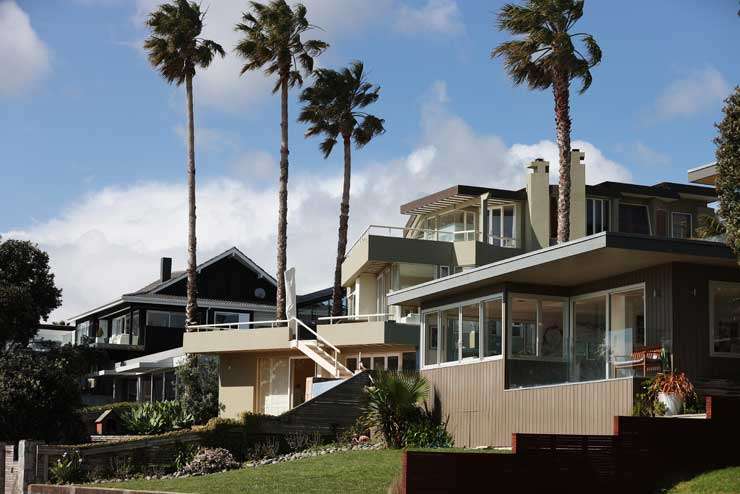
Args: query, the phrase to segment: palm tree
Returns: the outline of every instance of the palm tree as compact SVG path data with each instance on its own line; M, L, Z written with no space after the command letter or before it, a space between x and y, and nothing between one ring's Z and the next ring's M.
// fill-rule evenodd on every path
M305 104L297 120L311 125L306 133L307 137L323 134L325 138L320 145L324 158L328 158L341 135L344 149L344 173L339 222L337 255L335 267L332 306L332 315L337 316L342 314L341 265L345 256L347 242L351 173L351 145L353 139L357 148L361 148L376 136L385 132L384 120L360 110L377 101L380 88L368 82L365 77L363 62L355 61L340 71L328 69L316 70L314 86L304 89L299 99Z
M498 28L510 32L516 39L502 43L492 51L491 58L503 57L505 69L516 85L526 82L530 89L543 90L552 87L555 104L555 115L559 162L558 228L557 237L559 242L568 241L570 236L570 142L571 124L569 104L570 80L581 79L582 85L579 92L583 93L591 86L592 76L589 70L601 61L602 52L592 35L580 32L574 33L570 32L576 22L583 16L584 0L525 0L524 5L506 4L498 13ZM575 45L575 41L581 41L586 54L582 54Z
M277 80L272 93L281 92L281 133L277 257L277 292L276 313L277 319L285 319L285 278L287 247L288 147L288 89L303 84L301 69L306 73L313 72L314 62L313 58L325 50L329 44L319 40L302 41L301 35L313 27L306 18L307 9L303 4L296 4L293 9L283 0L274 0L267 4L251 2L252 12L243 13L242 22L236 25L236 30L244 34L244 38L236 45L236 52L247 61L241 71L241 75L252 70L263 69L267 75L277 75Z
M148 16L147 23L152 32L144 43L151 65L156 68L167 82L179 86L184 82L186 87L186 108L188 124L187 161L188 191L188 239L187 296L186 317L188 326L198 323L196 271L196 231L195 178L195 147L193 101L193 78L196 73L196 68L205 68L209 66L217 53L222 57L226 54L220 44L213 41L200 38L205 14L197 3L181 0L172 0L161 5Z

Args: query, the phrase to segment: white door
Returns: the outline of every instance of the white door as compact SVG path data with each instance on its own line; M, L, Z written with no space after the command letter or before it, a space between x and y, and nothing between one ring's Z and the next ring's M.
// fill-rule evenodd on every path
M278 415L290 409L289 398L290 391L289 358L261 358L259 361L259 373L260 377L259 382L260 386L259 393L260 408L263 413L270 415Z

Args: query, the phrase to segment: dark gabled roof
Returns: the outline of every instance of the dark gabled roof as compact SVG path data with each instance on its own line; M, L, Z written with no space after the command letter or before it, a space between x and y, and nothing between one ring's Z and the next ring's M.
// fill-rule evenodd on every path
M198 265L195 269L198 271L226 257L232 256L238 259L248 267L264 277L274 285L276 285L276 280L236 247L233 247L220 254ZM138 295L155 293L167 286L169 286L186 277L186 271L182 270L173 272L170 278L166 281L156 280L138 290L125 295Z
M297 304L301 305L324 301L332 299L333 287L330 287L319 290L305 294L296 296L296 300Z
M426 212L430 212L445 207L450 207L468 201L472 198L478 197L488 192L494 198L510 200L521 200L526 199L526 192L524 189L513 191L513 190L489 188L476 186L460 185L456 185L443 190L423 197L405 204L401 205L400 210L401 214L422 214Z

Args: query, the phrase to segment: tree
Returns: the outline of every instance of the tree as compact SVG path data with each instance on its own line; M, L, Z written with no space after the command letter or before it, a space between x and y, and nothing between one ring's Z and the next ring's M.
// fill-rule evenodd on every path
M274 0L267 5L251 1L251 12L243 13L242 22L236 25L236 30L243 34L244 38L237 44L236 51L246 62L242 68L241 75L252 70L262 69L268 76L277 75L277 80L272 93L281 92L281 134L277 250L277 286L276 319L285 319L285 277L287 250L288 148L288 90L303 83L302 68L305 73L313 73L314 59L328 47L328 43L318 40L302 41L301 36L314 26L310 25L306 17L307 11L306 7L299 3L293 9L283 0Z
M76 443L84 440L85 430L77 411L81 407L80 381L97 359L95 350L85 346L41 344L44 349L37 351L26 348L17 348L0 354L0 441L27 439L38 439L50 442Z
M193 80L197 68L208 68L217 53L222 57L226 54L220 44L210 40L200 38L205 14L197 3L186 0L172 0L161 5L148 16L147 25L153 33L143 42L151 65L156 68L167 82L179 86L185 83L186 91L186 109L188 124L187 159L188 205L188 229L187 296L186 317L188 326L198 323L196 265L196 210L195 187L195 142L193 100Z
M714 141L717 146L716 155L718 177L716 184L720 204L718 213L723 222L727 243L739 257L740 255L740 86L736 86L734 92L725 101L723 120L716 126L719 132Z
M570 81L579 78L582 82L580 93L584 93L592 83L591 69L601 61L602 52L592 35L580 32L574 33L569 32L583 14L584 0L525 0L524 6L507 4L498 12L498 29L511 33L516 39L502 43L492 51L491 58L500 57L504 59L505 70L516 85L527 83L530 89L543 90L552 87L555 105L555 114L557 141L559 152L558 237L559 243L570 239L570 168L571 124L569 103ZM574 41L581 41L586 53L584 56L575 45Z
M385 132L384 120L360 110L377 101L380 88L366 81L363 63L355 60L350 66L339 71L328 69L316 70L314 86L304 89L300 98L305 104L299 116L299 121L310 124L306 137L321 135L325 136L319 147L327 159L341 135L344 149L344 176L339 221L337 254L335 267L332 306L332 315L341 315L342 305L341 267L346 252L349 210L351 171L351 143L354 142L357 148L361 148L376 136Z
M3 241L0 237L0 352L7 349L26 346L38 331L38 325L41 320L46 320L52 311L61 305L61 290L56 287L49 265L49 255L30 242L10 239Z
M217 417L222 407L219 402L219 377L217 361L211 357L199 357L199 361L189 360L176 369L178 399L186 410L191 414L195 423L200 424L206 423L210 418Z

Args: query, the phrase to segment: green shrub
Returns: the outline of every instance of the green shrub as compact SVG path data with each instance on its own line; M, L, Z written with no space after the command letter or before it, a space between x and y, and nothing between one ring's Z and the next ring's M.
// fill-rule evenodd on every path
M82 466L82 459L78 450L69 450L64 452L60 458L49 467L49 473L51 481L57 484L68 484L78 482L84 480L84 474Z
M181 473L191 475L201 475L239 468L240 465L229 451L223 448L201 448L181 471Z
M321 444L321 434L317 431L310 433L298 431L286 434L285 439L288 449L292 452L297 452L315 448Z
M405 441L407 447L424 448L449 448L454 446L454 440L447 430L447 425L446 421L437 421L434 416L425 409L419 415L418 419L410 423L407 430Z
M186 410L181 402L177 401L164 401L160 402L147 402L141 403L122 414L121 418L125 428L129 433L149 435L150 434L157 434L190 427L194 420L192 415Z
M218 416L223 407L218 400L219 382L218 361L211 357L203 357L189 356L185 364L177 368L177 388L179 399L185 409L191 413L195 424L206 424L210 419Z
M177 454L174 465L176 471L181 471L191 462L198 452L200 448L197 444L189 444L177 444Z
M657 394L654 379L646 379L641 383L639 392L635 394L632 413L633 416L649 417L661 416L665 415L666 407L657 398Z

